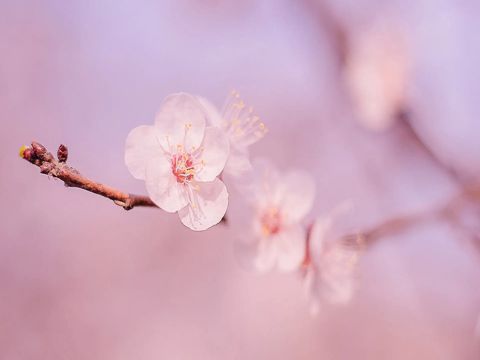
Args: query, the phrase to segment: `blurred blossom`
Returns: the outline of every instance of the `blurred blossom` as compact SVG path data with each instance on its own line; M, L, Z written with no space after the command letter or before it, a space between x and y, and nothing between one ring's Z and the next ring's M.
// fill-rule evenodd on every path
M132 175L138 179L145 180L147 190L151 198L159 207L168 212L178 212L182 223L193 230L204 230L216 224L224 217L228 204L228 194L224 183L216 177L223 171L229 152L229 143L223 132L214 127L206 127L206 114L202 105L191 95L181 93L168 96L164 101L153 126L141 126L133 129L127 137L125 155L125 162Z
M353 99L367 99L377 119L391 120L396 108L404 106L406 99L383 90L388 77L382 77L378 57L390 59L396 47L407 61L408 103L412 128L440 159L476 179L480 173L480 108L477 101L480 93L479 0L426 0L414 1L352 0L227 0L101 1L0 1L0 110L2 122L0 162L3 170L0 187L3 202L0 232L0 359L272 359L367 359L478 360L480 347L472 339L478 312L480 266L470 247L440 219L399 234L384 237L362 257L361 287L348 306L333 309L326 301L348 298L355 281L335 269L351 254L355 264L357 251L343 247L338 240L346 228L367 229L393 216L418 212L443 203L457 191L456 185L420 151L401 127L377 135L360 127L349 109ZM37 139L52 148L63 142L70 146L70 164L95 179L132 192L144 192L145 185L133 177L146 179L148 151L133 158L129 177L122 151L128 131L148 121L164 96L179 89L211 99L221 115L224 91L234 86L255 103L255 110L268 120L269 135L247 149L273 160L284 168L304 168L313 174L321 201L314 203L315 218L348 197L359 206L351 215L334 217L313 255L316 267L305 268L305 285L323 316L316 318L307 317L305 301L298 293L300 267L306 251L307 211L312 195L297 195L308 187L296 184L288 193L305 201L279 207L298 218L273 235L280 212L259 213L263 192L252 192L231 176L223 178L229 191L227 225L192 234L174 215L141 208L126 212L104 199L48 180L15 154L20 144ZM357 92L346 90L347 70L339 75L338 48L338 35L309 4L327 4L350 48L348 67L360 58L367 81L355 81ZM294 276L272 273L262 277L242 271L232 258L230 237L240 237L241 260L257 269L270 259L271 268L296 264ZM147 126L131 146L136 150L154 148ZM177 176L187 181L191 174L185 157L179 156ZM461 220L476 230L479 217L465 215ZM377 45L360 45L372 33ZM286 182L287 172L280 171L277 182ZM294 228L303 236L282 236ZM252 167L257 177L267 169ZM228 138L232 154L238 149ZM248 199L249 211L241 204ZM205 119L207 129L214 121Z
M257 115L254 114L252 107L247 106L241 98L238 92L232 91L226 102L221 114L215 106L206 99L199 97L199 100L207 110L209 115L208 118L213 126L220 128L227 135L230 142L230 154L225 167L224 172L229 175L236 177L241 176L252 169L249 157L248 147L255 143L263 137L267 130L264 124Z
M305 250L305 240L306 232L301 222L310 210L313 204L315 193L315 185L311 176L301 171L279 172L268 161L262 160L254 163L251 182L243 187L243 194L249 204L248 214L253 216L250 223L251 230L242 232L242 236L237 243L236 247L240 262L249 268L263 272L276 268L281 271L293 271L301 264Z
M344 74L347 88L350 93L354 107L361 122L367 127L374 130L383 130L392 124L398 114L404 108L409 72L409 58L405 39L401 31L393 23L384 19L375 21L369 28L357 29L351 35L351 41Z
M354 275L360 252L360 248L351 244L346 244L339 239L335 239L332 233L332 229L336 216L349 210L350 205L346 203L339 206L328 215L317 219L314 223L310 231L309 240L307 244L306 254L302 268L304 279L305 290L310 303L310 311L313 316L318 313L321 302L325 302L342 304L346 303L351 299L354 289Z

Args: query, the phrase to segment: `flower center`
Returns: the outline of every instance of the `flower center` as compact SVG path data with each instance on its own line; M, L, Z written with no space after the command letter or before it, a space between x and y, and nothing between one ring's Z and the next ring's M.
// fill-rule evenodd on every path
M281 230L282 220L281 214L277 208L270 208L263 212L260 218L261 228L263 236L268 236L276 234Z
M193 177L194 177L195 173L194 159L192 155L188 153L177 153L172 156L172 171L178 183L184 184L184 183L192 181Z

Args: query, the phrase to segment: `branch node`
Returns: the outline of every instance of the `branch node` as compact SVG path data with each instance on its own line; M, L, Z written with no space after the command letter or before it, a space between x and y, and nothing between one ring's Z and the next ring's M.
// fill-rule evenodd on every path
M148 196L135 195L126 193L111 187L94 181L80 174L78 170L66 164L68 157L68 148L63 144L59 146L57 153L58 162L54 157L44 146L37 142L32 141L31 146L22 146L19 153L20 157L39 167L41 173L63 181L65 187L76 187L113 200L115 204L122 207L126 210L129 210L139 206L145 207L158 207Z
M60 163L64 163L67 161L68 157L68 149L65 145L61 144L58 149L57 152L57 156L58 160Z

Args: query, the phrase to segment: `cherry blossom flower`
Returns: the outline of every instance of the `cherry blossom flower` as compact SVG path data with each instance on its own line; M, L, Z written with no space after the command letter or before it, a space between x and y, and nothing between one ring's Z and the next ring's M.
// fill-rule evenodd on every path
M222 113L220 113L214 105L204 98L199 98L199 100L205 108L208 114L208 119L211 124L221 129L228 136L230 143L230 154L224 170L225 173L235 177L243 175L251 169L251 164L249 158L249 152L248 148L262 138L267 131L266 126L254 112L253 108L246 105L237 91L232 91L227 100Z
M333 211L327 216L318 218L313 224L309 234L305 256L301 269L305 288L310 304L310 311L312 315L316 315L319 311L320 303L324 302L342 304L347 303L352 297L354 290L355 280L354 276L361 249L361 243L358 239L353 243L348 244L338 239L333 239L331 235L333 222L338 214L344 212L349 208L349 204L342 204Z
M252 178L248 186L243 189L242 194L246 199L253 216L248 223L250 230L243 228L242 235L235 244L240 263L250 269L262 272L266 272L275 268L281 271L292 271L298 268L302 262L305 251L305 241L306 231L301 222L312 207L315 194L315 185L311 176L301 171L292 171L280 173L265 161L256 161L253 167Z
M159 207L168 212L178 212L182 223L193 230L204 230L218 223L225 214L228 204L228 193L224 184L217 176L222 172L229 154L229 142L223 132L214 127L206 127L206 112L195 96L184 93L177 93L169 96L164 100L152 126L139 126L130 132L126 141L125 162L129 170L134 177L145 181L148 194Z
M352 35L351 45L345 69L345 77L347 88L351 95L356 112L363 125L373 130L382 130L390 126L400 112L405 110L406 94L410 71L409 56L404 35L391 22L377 21L367 29L362 29Z

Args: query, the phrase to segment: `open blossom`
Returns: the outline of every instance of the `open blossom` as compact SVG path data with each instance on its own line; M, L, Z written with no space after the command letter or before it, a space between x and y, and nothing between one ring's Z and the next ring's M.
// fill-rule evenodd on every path
M301 171L293 171L282 173L278 172L267 163L258 161L253 165L253 178L248 188L243 190L251 209L252 218L249 224L250 228L245 229L236 244L239 261L248 268L263 272L276 268L281 271L293 271L299 267L303 259L305 251L305 240L306 232L301 222L312 207L315 193L315 185L312 177Z
M204 230L218 223L225 214L228 204L228 195L225 185L217 176L222 172L229 154L229 142L223 132L216 127L206 127L206 112L195 96L183 93L169 95L163 102L152 126L139 126L130 132L126 141L125 162L130 172L135 178L145 180L146 188L150 197L159 207L168 212L178 212L182 223L193 230Z
M359 241L349 244L337 239L332 238L331 230L336 214L345 210L346 206L342 208L338 208L329 215L325 217L318 218L311 227L306 250L304 261L301 269L304 280L305 289L310 302L310 310L313 316L317 313L321 302L338 303L347 303L351 298L353 294L355 282L355 270L359 258L361 247Z
M249 158L249 153L248 148L262 138L266 134L267 130L264 124L254 112L252 107L247 106L236 91L232 91L226 102L225 106L221 114L214 105L207 100L199 97L199 100L205 108L208 114L208 119L211 124L221 129L227 136L230 142L230 154L224 172L230 175L237 177L244 174L251 169L251 164Z
M406 96L410 66L405 39L401 32L392 25L383 21L378 21L366 30L361 30L352 35L352 39L345 70L345 77L347 88L351 95L355 109L360 121L367 127L373 130L382 130L390 126L400 112L405 110Z

